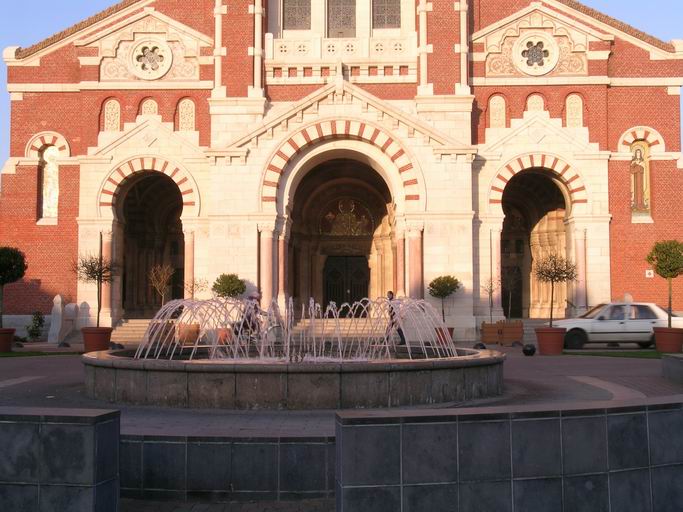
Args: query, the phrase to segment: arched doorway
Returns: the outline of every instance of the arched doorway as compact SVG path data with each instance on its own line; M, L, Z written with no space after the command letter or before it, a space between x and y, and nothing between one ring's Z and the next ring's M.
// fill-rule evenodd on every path
M295 192L291 217L291 233L289 251L289 294L297 302L306 301L311 297L323 304L333 301L338 304L381 295L395 286L396 241L394 235L394 209L391 193L383 178L367 164L351 159L340 158L328 161L315 167L301 180Z
M513 318L547 318L550 314L550 285L538 281L533 274L534 262L553 252L567 258L567 235L565 221L567 206L566 200L562 192L561 185L553 175L543 169L531 169L520 172L510 179L504 190L502 201L502 205L505 216L501 239L501 264L502 304L505 316ZM567 306L567 286L562 284L555 288L555 311L562 315Z
M184 239L181 220L183 208L183 197L176 183L165 173L141 171L127 180L121 187L117 204L118 213L117 218L122 222L123 242L122 282L121 297L126 318L141 318L152 317L161 305L161 299L151 285L149 279L149 271L155 265L170 264L174 271L166 296L166 300L182 298L184 294Z

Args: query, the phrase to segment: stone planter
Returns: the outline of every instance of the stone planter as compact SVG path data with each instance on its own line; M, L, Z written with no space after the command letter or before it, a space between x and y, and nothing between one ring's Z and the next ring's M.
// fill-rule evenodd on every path
M564 337L566 332L566 328L544 327L540 327L535 329L538 347L540 355L560 355L563 353L564 343Z
M655 342L657 351L664 353L680 353L683 346L683 329L679 328L654 327Z
M81 329L84 345L84 353L110 350L109 349L113 329L109 327L85 327Z
M12 344L14 339L15 329L4 328L0 330L0 353L6 353L12 351Z

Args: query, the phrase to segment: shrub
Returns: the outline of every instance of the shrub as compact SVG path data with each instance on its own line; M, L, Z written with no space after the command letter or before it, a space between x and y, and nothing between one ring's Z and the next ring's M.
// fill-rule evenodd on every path
M246 291L246 283L235 274L222 274L217 278L212 287L213 292L218 296L225 298L236 297L242 294Z
M25 255L19 249L11 247L0 247L0 328L4 327L2 321L3 316L4 286L18 281L24 277L27 267Z
M654 271L661 277L666 279L668 283L668 327L671 328L672 306L672 281L683 274L683 243L675 240L656 242L651 251L646 258L646 261L653 266Z
M431 281L429 285L428 290L431 296L441 299L442 307L442 318L445 323L445 313L444 300L455 292L460 288L461 284L459 280L452 275L438 277Z
M37 311L32 314L32 320L31 324L27 326L27 333L28 337L31 341L35 341L39 339L42 335L42 331L45 323L44 316L41 312Z
M553 321L554 295L555 284L560 283L574 281L577 277L576 265L556 254L549 254L538 261L535 266L534 271L537 278L543 282L549 282L551 285L551 299L550 322L550 327L552 327Z

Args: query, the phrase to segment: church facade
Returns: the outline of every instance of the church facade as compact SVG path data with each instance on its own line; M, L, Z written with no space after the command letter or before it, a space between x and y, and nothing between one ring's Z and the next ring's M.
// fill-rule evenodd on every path
M174 0L127 0L32 47L5 49L11 105L11 155L3 170L0 197L0 244L18 246L27 254L29 267L25 280L7 288L7 312L19 323L35 309L49 314L54 295L95 308L95 286L78 282L70 267L78 255L102 253L117 265L115 280L103 290L104 323L151 314L160 303L147 277L153 265L170 264L175 271L168 293L175 298L210 296L210 284L222 273L236 273L267 302L342 302L394 291L400 296L425 297L427 284L438 275L454 274L464 285L446 304L448 320L460 338L473 338L476 324L489 315L488 288L492 288L495 316L545 318L549 314L550 288L533 277L533 262L554 252L576 263L579 278L556 292L560 311L571 315L629 292L637 300L665 303L665 282L653 275L644 258L655 241L683 237L680 88L683 84L683 41L663 42L573 0L197 0L188 4ZM677 283L677 309L683 309L683 284ZM81 324L92 322L93 313L83 306Z

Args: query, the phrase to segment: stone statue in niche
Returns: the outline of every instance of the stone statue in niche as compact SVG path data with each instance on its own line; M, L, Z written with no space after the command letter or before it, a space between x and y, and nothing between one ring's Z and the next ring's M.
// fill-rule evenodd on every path
M58 214L59 182L59 170L57 162L59 151L55 146L50 146L44 150L42 157L42 207L41 218L57 218Z
M643 141L637 141L631 146L632 158L630 166L631 188L631 210L634 215L644 215L649 216L651 207L650 196L650 177L649 146L647 142Z

